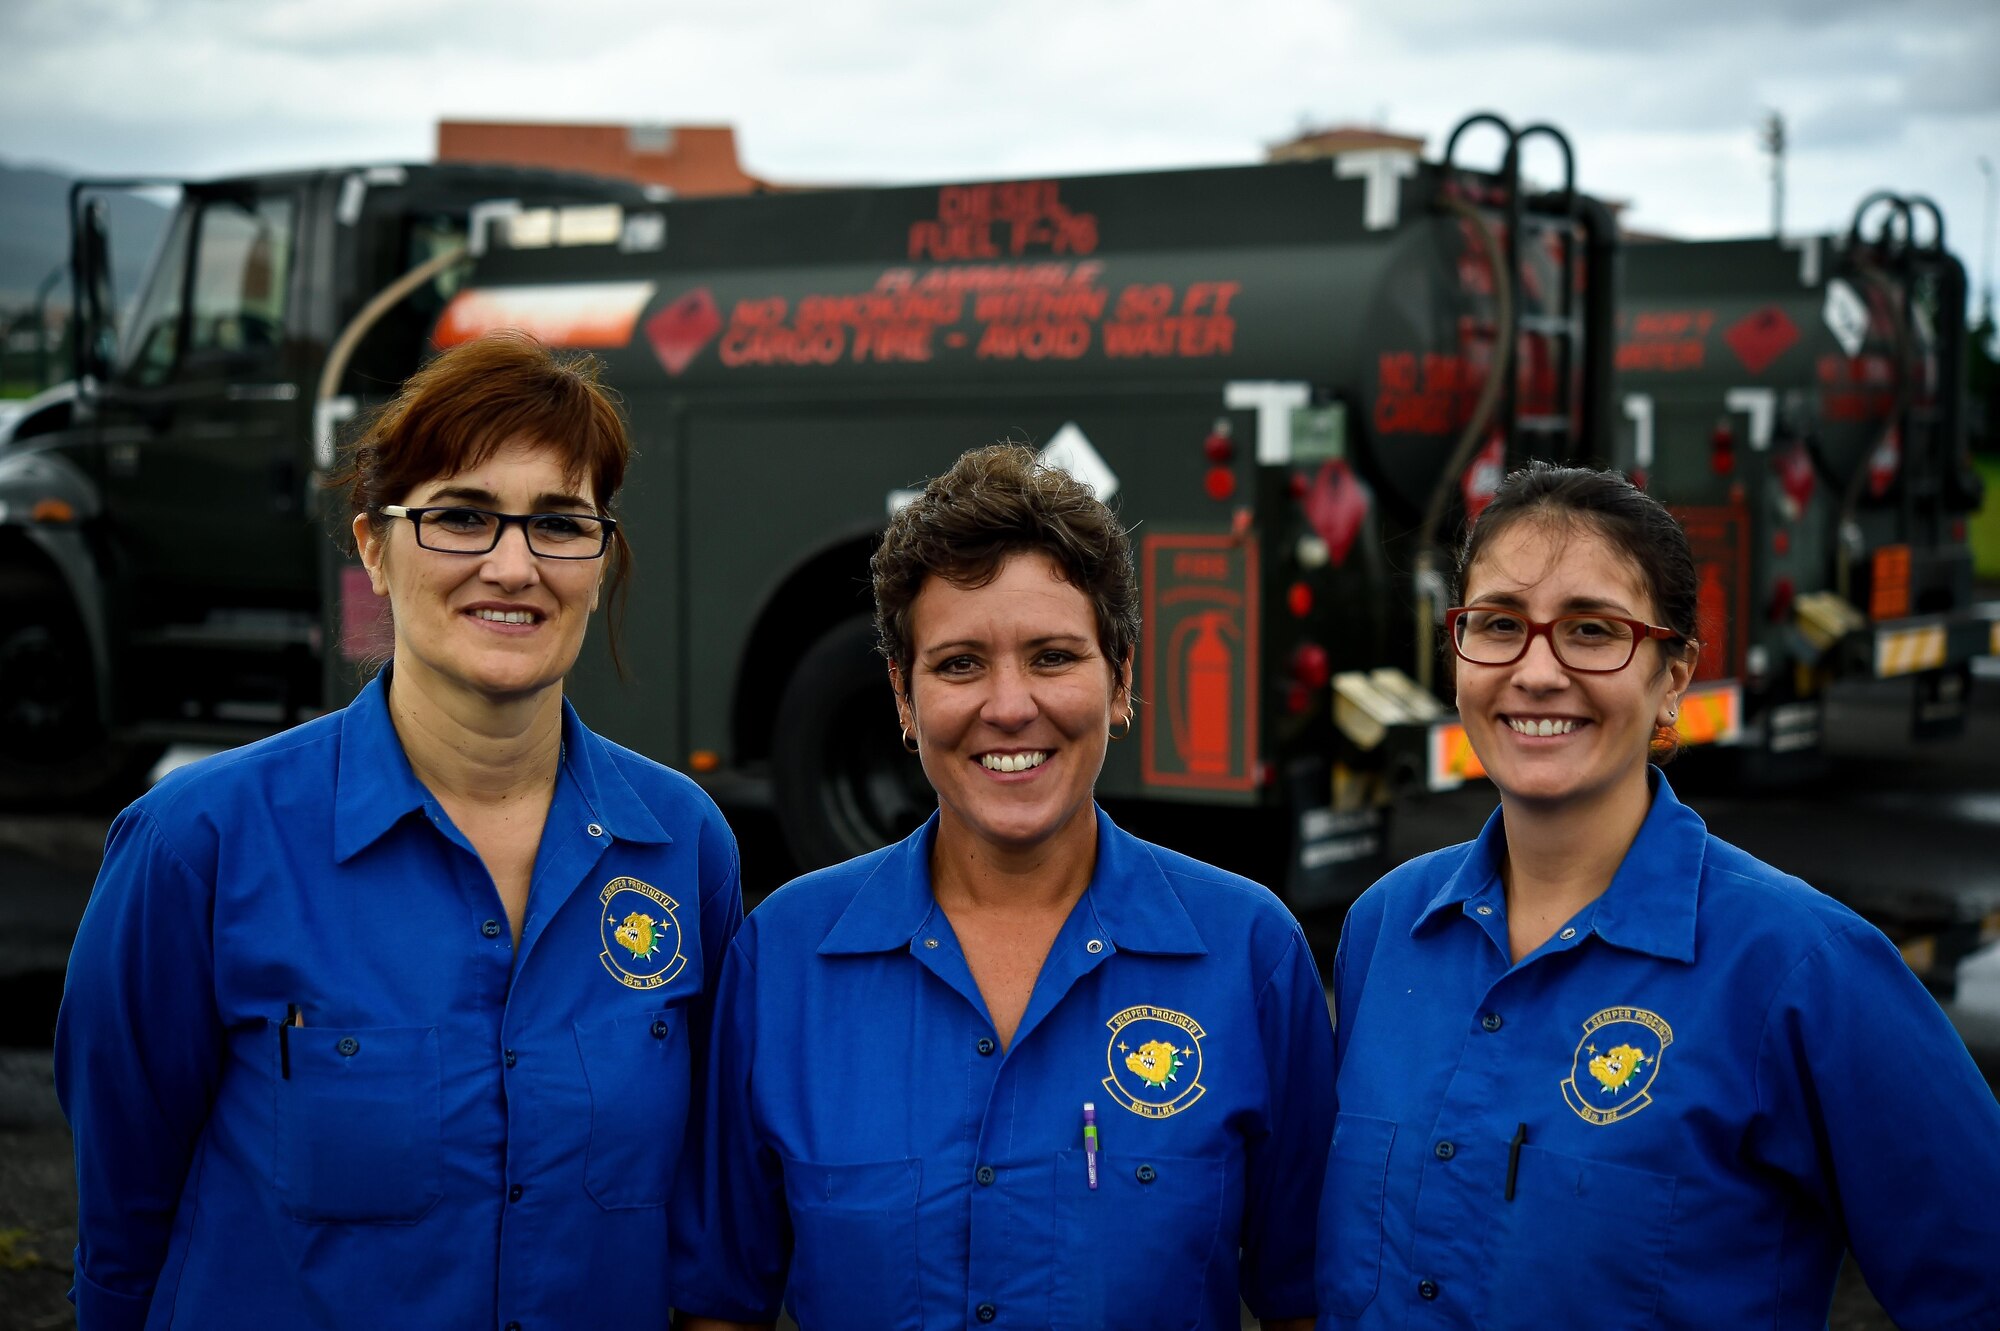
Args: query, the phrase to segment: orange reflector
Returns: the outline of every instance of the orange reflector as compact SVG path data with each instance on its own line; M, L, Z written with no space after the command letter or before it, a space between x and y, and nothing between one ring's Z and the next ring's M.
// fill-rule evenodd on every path
M56 524L69 523L75 519L75 511L72 505L64 500L52 497L38 500L31 511L34 522Z
M699 773L706 773L718 770L722 766L720 754L711 750L698 750L692 752L689 759L690 770Z
M1904 618L1910 614L1911 574L1910 548L1906 545L1893 545L1879 548L1873 555L1869 607L1870 618L1877 621Z

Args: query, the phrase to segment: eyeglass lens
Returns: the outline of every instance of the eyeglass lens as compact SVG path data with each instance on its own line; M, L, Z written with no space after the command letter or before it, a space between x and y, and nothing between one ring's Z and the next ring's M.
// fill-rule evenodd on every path
M1563 664L1579 670L1617 670L1628 664L1635 651L1636 640L1631 626L1621 620L1584 616L1564 616L1551 622L1548 635L1556 656ZM1524 655L1530 635L1529 621L1517 615L1499 611L1469 610L1457 620L1456 648L1466 660L1483 664L1508 664Z
M440 508L424 511L417 525L418 543L428 549L456 553L483 553L494 549L506 524L501 515L473 508ZM608 524L589 514L544 514L515 516L526 531L530 548L538 554L556 558L585 558L597 556L605 546Z

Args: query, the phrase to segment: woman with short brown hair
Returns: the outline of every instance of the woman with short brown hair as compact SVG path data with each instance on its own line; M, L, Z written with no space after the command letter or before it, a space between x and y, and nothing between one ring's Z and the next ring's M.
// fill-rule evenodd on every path
M612 508L630 453L623 425L588 362L558 360L528 337L501 334L449 350L412 378L356 445L341 478L372 590L393 606L394 658L346 709L173 773L117 819L73 955L56 1038L57 1086L75 1134L81 1207L74 1296L83 1327L665 1326L674 1294L669 1217L720 954L741 916L735 844L715 807L689 780L592 734L562 697L591 615L629 558Z
M680 1291L690 1328L772 1323L783 1299L806 1331L982 1325L1065 1328L1237 1328L1242 1300L1271 1327L1310 1326L1312 1222L1331 1114L1331 1034L1323 991L1299 927L1266 889L1123 833L1093 803L1107 744L1130 728L1137 599L1128 539L1112 515L1079 483L1017 446L971 451L894 517L872 563L883 648L906 742L938 794L938 812L905 842L792 882L753 913L730 950L718 997L704 1190L708 1223Z

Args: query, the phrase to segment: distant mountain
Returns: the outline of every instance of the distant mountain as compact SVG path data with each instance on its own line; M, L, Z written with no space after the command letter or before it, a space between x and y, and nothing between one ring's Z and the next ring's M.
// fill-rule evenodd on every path
M71 180L55 172L0 164L0 309L18 308L30 302L41 283L58 267L66 268L69 251L68 192ZM134 194L114 193L108 197L115 300L122 306L136 290L168 217L167 208ZM56 290L67 292L66 276Z

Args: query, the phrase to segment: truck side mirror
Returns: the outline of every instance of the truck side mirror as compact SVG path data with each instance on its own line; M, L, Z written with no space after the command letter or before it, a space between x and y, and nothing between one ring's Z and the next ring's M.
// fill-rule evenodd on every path
M102 199L72 199L72 215L76 222L72 243L72 271L76 323L73 340L75 377L80 381L87 377L103 380L110 374L116 337L115 314L111 290L111 268L106 205Z

